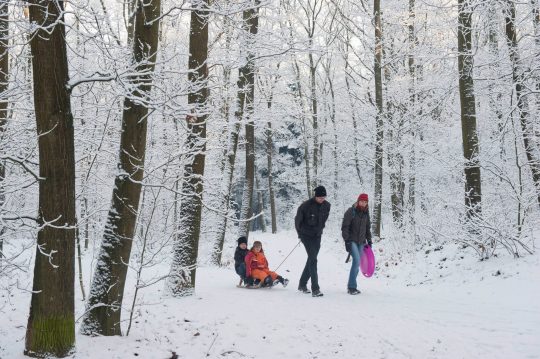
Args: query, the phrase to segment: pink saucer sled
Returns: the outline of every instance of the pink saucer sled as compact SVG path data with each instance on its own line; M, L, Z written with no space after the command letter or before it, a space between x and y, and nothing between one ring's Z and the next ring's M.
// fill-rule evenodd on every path
M366 277L370 277L373 275L375 268L375 259L374 254L371 248L371 247L366 245L364 247L360 262L360 269L364 276Z

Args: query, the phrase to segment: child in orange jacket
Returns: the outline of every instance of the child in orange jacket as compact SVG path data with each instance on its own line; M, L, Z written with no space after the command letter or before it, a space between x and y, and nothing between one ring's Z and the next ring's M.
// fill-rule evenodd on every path
M254 280L258 279L263 286L272 286L281 283L285 288L289 281L289 280L282 277L276 273L269 270L268 263L263 250L261 241L255 241L250 251L245 257L246 269L246 276L249 277L251 276Z

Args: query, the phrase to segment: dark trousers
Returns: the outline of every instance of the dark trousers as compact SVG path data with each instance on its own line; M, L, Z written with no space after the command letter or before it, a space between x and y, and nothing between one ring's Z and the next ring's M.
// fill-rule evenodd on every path
M299 285L302 287L308 286L307 285L308 280L311 279L311 290L319 290L317 268L317 257L320 249L321 241L321 237L317 237L315 238L305 238L301 239L302 242L306 250L308 257L303 271L300 280Z
M236 273L243 279L245 279L246 275L246 268L245 263L241 263L238 267L235 268Z

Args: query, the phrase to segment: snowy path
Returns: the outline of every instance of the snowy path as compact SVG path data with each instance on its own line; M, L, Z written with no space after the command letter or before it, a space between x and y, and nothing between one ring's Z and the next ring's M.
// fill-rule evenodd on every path
M305 251L299 246L278 272L292 281L287 288L249 290L236 288L237 278L232 269L199 268L197 295L184 299L161 298L162 288L155 287L142 293L144 305L129 337L115 338L89 338L77 335L77 358L170 358L173 350L182 358L466 358L540 358L540 295L537 257L531 257L527 267L529 272L504 278L488 276L483 280L463 280L470 272L426 285L407 286L400 276L383 276L367 279L359 277L362 294L357 296L345 294L348 265L343 264L344 250L331 243L323 244L319 261L320 282L324 297L313 298L296 290L298 278L305 260ZM249 240L261 239L271 264L277 265L295 244L284 236L274 237L259 234ZM0 358L22 358L24 328L18 327L18 341L0 353ZM18 313L19 325L25 326L27 312L23 305L23 313ZM531 286L532 278L536 278L536 287Z

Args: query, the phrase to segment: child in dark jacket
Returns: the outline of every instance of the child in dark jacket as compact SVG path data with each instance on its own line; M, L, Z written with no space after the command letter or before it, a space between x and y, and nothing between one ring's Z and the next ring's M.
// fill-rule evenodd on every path
M247 238L243 236L237 239L238 245L235 251L234 257L235 263L235 269L236 273L240 276L243 281L247 284L246 271L245 258L249 251L247 247Z

